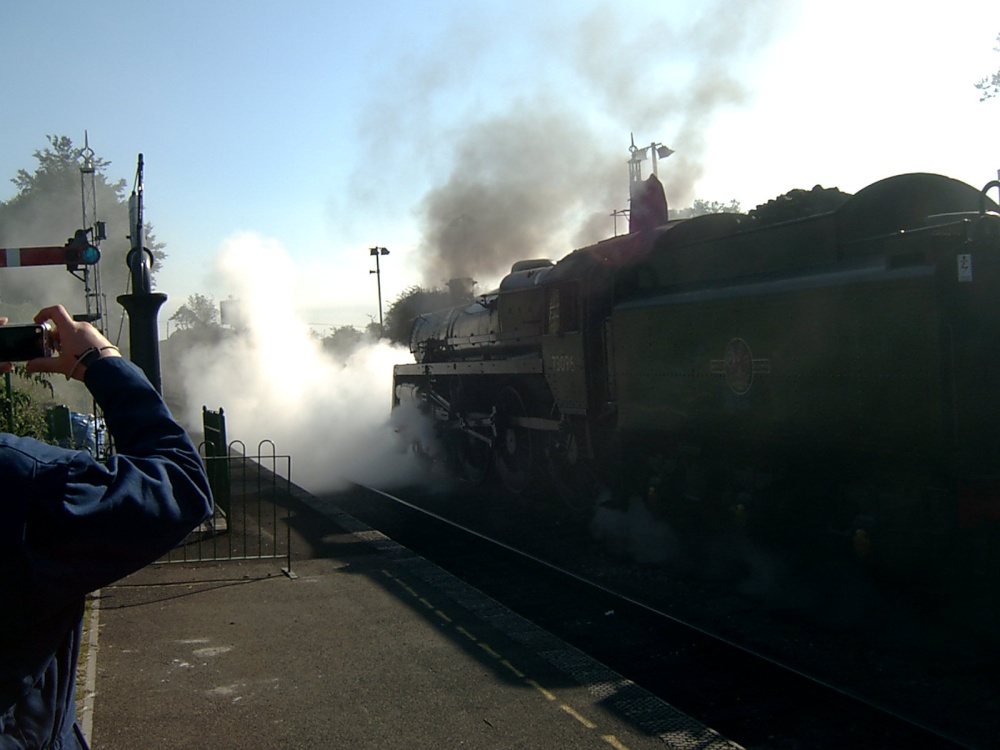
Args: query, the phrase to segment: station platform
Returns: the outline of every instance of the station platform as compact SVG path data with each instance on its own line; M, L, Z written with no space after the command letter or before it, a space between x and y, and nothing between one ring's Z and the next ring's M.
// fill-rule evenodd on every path
M282 572L282 559L153 565L94 595L89 618L89 645L80 663L86 673L80 720L94 750L207 750L369 748L564 748L587 749L693 748L717 750L739 747L432 564L340 511L331 500L293 489L294 534L291 578Z

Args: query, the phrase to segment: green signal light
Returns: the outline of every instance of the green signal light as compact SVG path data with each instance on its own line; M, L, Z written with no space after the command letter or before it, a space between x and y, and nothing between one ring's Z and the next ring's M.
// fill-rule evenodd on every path
M82 250L81 257L81 263L93 265L97 263L100 259L100 252L98 248L89 244Z

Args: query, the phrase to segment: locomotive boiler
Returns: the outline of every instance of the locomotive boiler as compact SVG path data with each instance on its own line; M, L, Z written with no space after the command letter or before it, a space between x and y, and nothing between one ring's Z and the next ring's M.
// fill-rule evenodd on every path
M1000 513L1000 217L988 191L934 174L904 174L879 181L852 195L833 190L793 191L746 214L715 214L670 221L656 178L634 185L632 231L572 252L559 261L527 260L516 263L497 289L416 319L410 340L415 362L394 367L394 403L416 400L431 418L454 466L470 481L481 482L494 475L514 494L545 486L576 506L639 497L658 513L682 515L691 509L751 526L766 518L836 531L856 552L911 562L933 548L995 530Z

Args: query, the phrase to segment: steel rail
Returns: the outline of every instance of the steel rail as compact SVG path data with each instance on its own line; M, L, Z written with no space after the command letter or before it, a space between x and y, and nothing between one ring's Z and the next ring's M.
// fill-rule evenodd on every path
M519 549L446 517L384 491L365 485L357 485L398 505L404 506L418 513L436 520L448 526L578 582L608 596L618 599L647 613L664 619L775 667L857 703L968 750L979 750L976 746L933 725L900 713L894 709L878 701L870 699L854 691L829 682L780 661L769 655L731 640L606 586L537 556Z

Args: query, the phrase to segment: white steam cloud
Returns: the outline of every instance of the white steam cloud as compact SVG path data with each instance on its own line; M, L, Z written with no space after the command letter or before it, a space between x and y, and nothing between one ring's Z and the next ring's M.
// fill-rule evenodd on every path
M281 243L248 232L226 240L216 266L247 312L246 331L217 345L194 347L183 356L177 377L182 380L189 411L184 417L187 424L199 424L201 406L225 409L229 439L242 441L252 455L261 441L272 440L278 454L292 456L292 481L314 493L335 489L351 481L384 487L416 480L421 474L398 427L390 424L392 365L411 358L408 351L380 342L359 347L345 363L324 352L319 341L295 311L295 269Z

